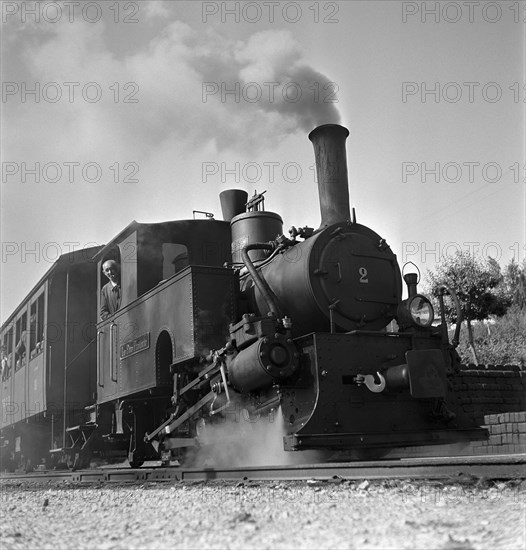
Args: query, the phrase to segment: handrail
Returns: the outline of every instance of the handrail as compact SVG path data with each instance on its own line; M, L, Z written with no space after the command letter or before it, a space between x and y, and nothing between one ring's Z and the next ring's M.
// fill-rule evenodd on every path
M94 337L70 362L66 364L66 369L70 367L74 361L76 361L80 356L96 339L96 337Z
M98 365L97 370L97 378L98 378L97 382L99 387L104 387L103 373L102 364L102 346L100 342L101 337L104 333L104 331L100 329L97 333L98 343L98 352L97 361Z
M117 348L115 344L116 342L116 338L115 334L117 329L117 324L113 322L110 326L110 372L111 380L117 383L116 366L116 360Z

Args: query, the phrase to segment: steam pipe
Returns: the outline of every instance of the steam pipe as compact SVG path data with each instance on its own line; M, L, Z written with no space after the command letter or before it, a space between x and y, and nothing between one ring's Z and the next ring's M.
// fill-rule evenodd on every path
M315 128L308 136L314 147L321 215L321 222L320 229L327 226L350 219L350 209L345 141L349 134L348 128L335 124L327 124Z
M279 318L283 317L281 310L278 304L277 297L270 288L267 282L261 274L257 270L249 256L248 252L251 250L267 250L271 251L274 247L270 244L266 243L253 243L243 247L241 251L241 256L244 263L256 286L265 300L271 312Z

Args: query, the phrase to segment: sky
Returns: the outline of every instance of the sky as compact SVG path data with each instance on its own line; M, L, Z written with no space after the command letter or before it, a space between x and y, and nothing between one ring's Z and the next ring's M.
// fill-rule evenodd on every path
M221 220L219 192L233 187L250 193L266 191L265 208L283 216L285 234L292 225L319 227L320 219L313 151L307 134L319 124L340 123L350 130L347 146L350 198L358 220L386 238L402 266L411 260L424 273L457 250L469 250L482 258L495 257L501 265L526 258L526 164L525 141L526 81L525 67L526 1L495 2L303 1L292 2L122 1L84 2L2 2L1 101L1 319L3 323L61 253L108 242L132 221L151 222L193 218L194 210L211 212Z

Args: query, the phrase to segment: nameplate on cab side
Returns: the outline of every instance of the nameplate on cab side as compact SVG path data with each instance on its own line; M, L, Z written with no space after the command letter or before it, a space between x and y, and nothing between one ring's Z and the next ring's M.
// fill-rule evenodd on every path
M134 339L124 343L120 347L120 358L121 360L147 349L150 347L150 333L148 332L144 334L139 336Z

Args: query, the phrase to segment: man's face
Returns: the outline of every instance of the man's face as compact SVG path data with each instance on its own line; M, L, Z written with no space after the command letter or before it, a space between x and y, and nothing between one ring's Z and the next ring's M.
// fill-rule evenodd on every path
M103 272L108 279L113 283L118 283L119 281L119 271L117 265L113 263L108 263L110 264L105 263L103 266Z

